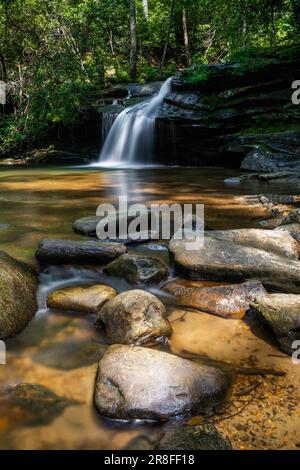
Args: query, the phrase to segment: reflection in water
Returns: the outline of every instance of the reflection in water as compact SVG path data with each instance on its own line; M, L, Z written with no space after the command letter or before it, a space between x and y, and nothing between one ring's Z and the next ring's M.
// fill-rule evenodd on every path
M81 238L72 232L72 223L77 218L95 214L99 203L117 202L119 195L127 195L130 203L192 202L205 204L206 221L210 227L220 229L258 226L258 220L265 215L263 210L254 206L250 208L235 200L235 196L240 194L273 193L271 184L248 184L238 187L225 186L223 179L238 173L231 170L215 169L161 169L105 171L90 169L40 168L32 169L0 170L0 248L19 258L35 264L33 254L40 240L47 237L68 238L76 239ZM68 406L50 424L31 427L21 413L17 419L15 413L0 414L0 448L35 448L118 449L128 446L129 442L142 435L149 440L161 426L120 424L98 417L93 409L92 396L97 363L106 348L107 340L103 332L93 327L94 318L47 310L46 299L50 290L80 283L108 283L121 291L132 288L124 281L103 275L102 267L50 267L40 275L40 286L38 296L39 312L27 328L17 337L7 342L7 366L0 366L0 388L23 382L39 384L68 399L79 401L81 405ZM221 360L223 344L212 346L204 341L209 327L207 317L191 313L174 324L174 334L171 341L171 349L177 353L186 350L203 354L207 353L207 348ZM229 349L223 320L214 319L219 338L225 337L227 359L233 361L250 354L251 350L262 346L262 340L257 339L246 329L246 344L239 335L239 353L233 341ZM158 256L167 261L168 253L162 245L153 243L147 246L139 245L136 250ZM242 324L236 321L232 324L232 335L239 334ZM290 194L291 188L281 188L282 193ZM269 366L277 366L275 359L269 359ZM265 359L271 350L267 349L261 357ZM199 327L204 332L200 336ZM153 291L158 292L154 285Z

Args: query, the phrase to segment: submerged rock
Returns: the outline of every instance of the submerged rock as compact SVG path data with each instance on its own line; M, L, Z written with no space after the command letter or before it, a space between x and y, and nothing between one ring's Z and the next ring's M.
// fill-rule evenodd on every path
M207 424L191 427L183 427L177 426L169 431L168 430L156 449L160 450L213 450L231 450L231 442L220 434L214 425Z
M146 256L130 254L124 254L107 266L106 271L111 275L124 278L129 282L135 284L141 283L144 284L149 284L158 283L167 278L168 273L168 269L162 262L155 258Z
M253 280L240 284L209 287L186 287L175 281L164 286L164 290L173 296L175 301L180 305L188 307L193 307L205 312L217 315L226 318L243 318L250 307L249 305L258 295L266 295L267 293L260 281Z
M291 354L297 349L292 347L294 341L300 340L300 295L282 294L270 294L261 298L259 296L251 305L258 314L262 316L272 329L277 337L279 343L282 349L287 353Z
M69 287L50 293L48 297L47 304L49 308L66 311L71 311L89 314L97 314L102 306L108 301L114 298L117 294L116 290L109 286L99 284L101 285L87 286L77 286Z
M37 287L37 276L27 265L16 260L3 252L0 252L0 339L3 340L15 336L23 330L36 313L37 309L36 295Z
M96 321L96 325L103 325L108 337L113 343L126 344L135 344L139 345L163 340L172 335L172 328L166 317L166 313L164 305L155 296L148 292L140 290L132 290L119 295L105 304L99 312Z
M206 411L226 397L230 384L229 378L224 372L216 368L186 360L167 353L140 347L115 345L109 348L100 362L96 379L94 399L96 407L100 414L111 418L131 420L136 419L167 420L175 416L188 415L192 412L202 412Z
M294 246L288 238L288 245L282 248L281 243L277 245L277 236L269 239L262 239L262 247L258 249L259 243L259 236L255 243L255 247L245 244L238 236L237 241L232 241L230 231L227 237L225 232L206 232L203 247L195 251L187 251L185 240L170 240L170 250L174 258L175 268L178 272L191 279L197 280L228 281L238 282L253 279L259 279L264 286L279 291L296 293L300 292L300 261L282 255L285 251L291 253L290 248ZM274 253L276 248L281 254ZM266 251L267 247L274 252ZM266 232L267 234L275 232Z
M123 244L94 241L80 241L53 239L45 239L40 243L35 257L42 263L57 264L99 264L106 264L120 256L126 252L126 248Z
M0 400L8 409L12 408L12 412L17 414L15 419L22 419L27 423L32 425L36 424L43 425L51 423L55 418L61 414L66 407L79 404L79 402L58 396L52 391L42 385L27 383L21 383L0 392ZM16 412L19 408L19 413Z

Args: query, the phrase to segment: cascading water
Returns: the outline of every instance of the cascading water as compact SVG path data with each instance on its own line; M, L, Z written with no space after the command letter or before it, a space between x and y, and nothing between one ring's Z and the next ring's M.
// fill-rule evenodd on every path
M137 163L148 164L153 161L154 153L155 125L155 121L165 96L171 91L171 84L172 78L169 78L162 86L159 93L150 100L141 104L128 108L121 112L115 120L105 140L100 156L99 165L112 166Z

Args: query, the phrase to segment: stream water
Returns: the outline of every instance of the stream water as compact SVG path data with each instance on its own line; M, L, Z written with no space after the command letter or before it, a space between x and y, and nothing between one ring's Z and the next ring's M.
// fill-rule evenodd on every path
M33 255L39 241L50 237L80 239L72 231L72 222L77 218L95 214L97 206L104 202L114 202L119 195L127 194L130 202L158 203L165 202L196 202L205 204L205 218L209 226L216 229L250 227L259 227L259 222L264 216L263 209L253 206L247 206L235 198L241 195L278 192L278 187L267 184L244 183L240 186L231 186L224 184L224 178L234 176L240 172L218 168L169 168L134 170L101 170L93 168L0 169L0 248L15 257L36 265ZM51 267L40 275L40 286L38 294L39 311L27 328L17 337L7 342L7 365L0 365L0 388L23 382L34 383L44 385L59 395L77 401L46 423L37 421L33 424L28 421L28 417L18 408L4 407L0 398L0 449L118 449L126 447L135 438L150 440L160 429L160 425L116 423L97 416L92 403L93 388L97 364L108 343L102 331L93 328L93 318L51 311L46 308L46 298L49 291L62 286L83 283L105 282L114 286L120 291L130 288L123 280L105 277L100 268ZM194 312L183 321L174 322L174 333L169 346L172 351L179 354L183 351L207 355L209 351L203 351L201 335L195 336L200 315ZM168 251L161 245L153 243L132 248L168 260ZM215 360L231 360L237 353L229 348L225 353L210 345ZM290 193L291 189L280 186L280 193ZM257 348L253 334L248 341ZM175 320L178 313L171 311L170 316ZM268 347L257 338L261 347ZM237 320L230 325L242 325ZM155 293L159 291L159 286L154 286Z

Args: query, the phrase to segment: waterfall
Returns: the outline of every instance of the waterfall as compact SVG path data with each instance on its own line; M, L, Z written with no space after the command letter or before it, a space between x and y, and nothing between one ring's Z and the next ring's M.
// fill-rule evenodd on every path
M158 116L160 108L165 96L171 91L171 84L172 78L169 78L162 86L159 93L152 98L152 99L123 110L114 121L105 140L100 156L100 165L111 166L122 164L126 164L139 163L148 164L153 161L154 153L155 125L156 117Z

